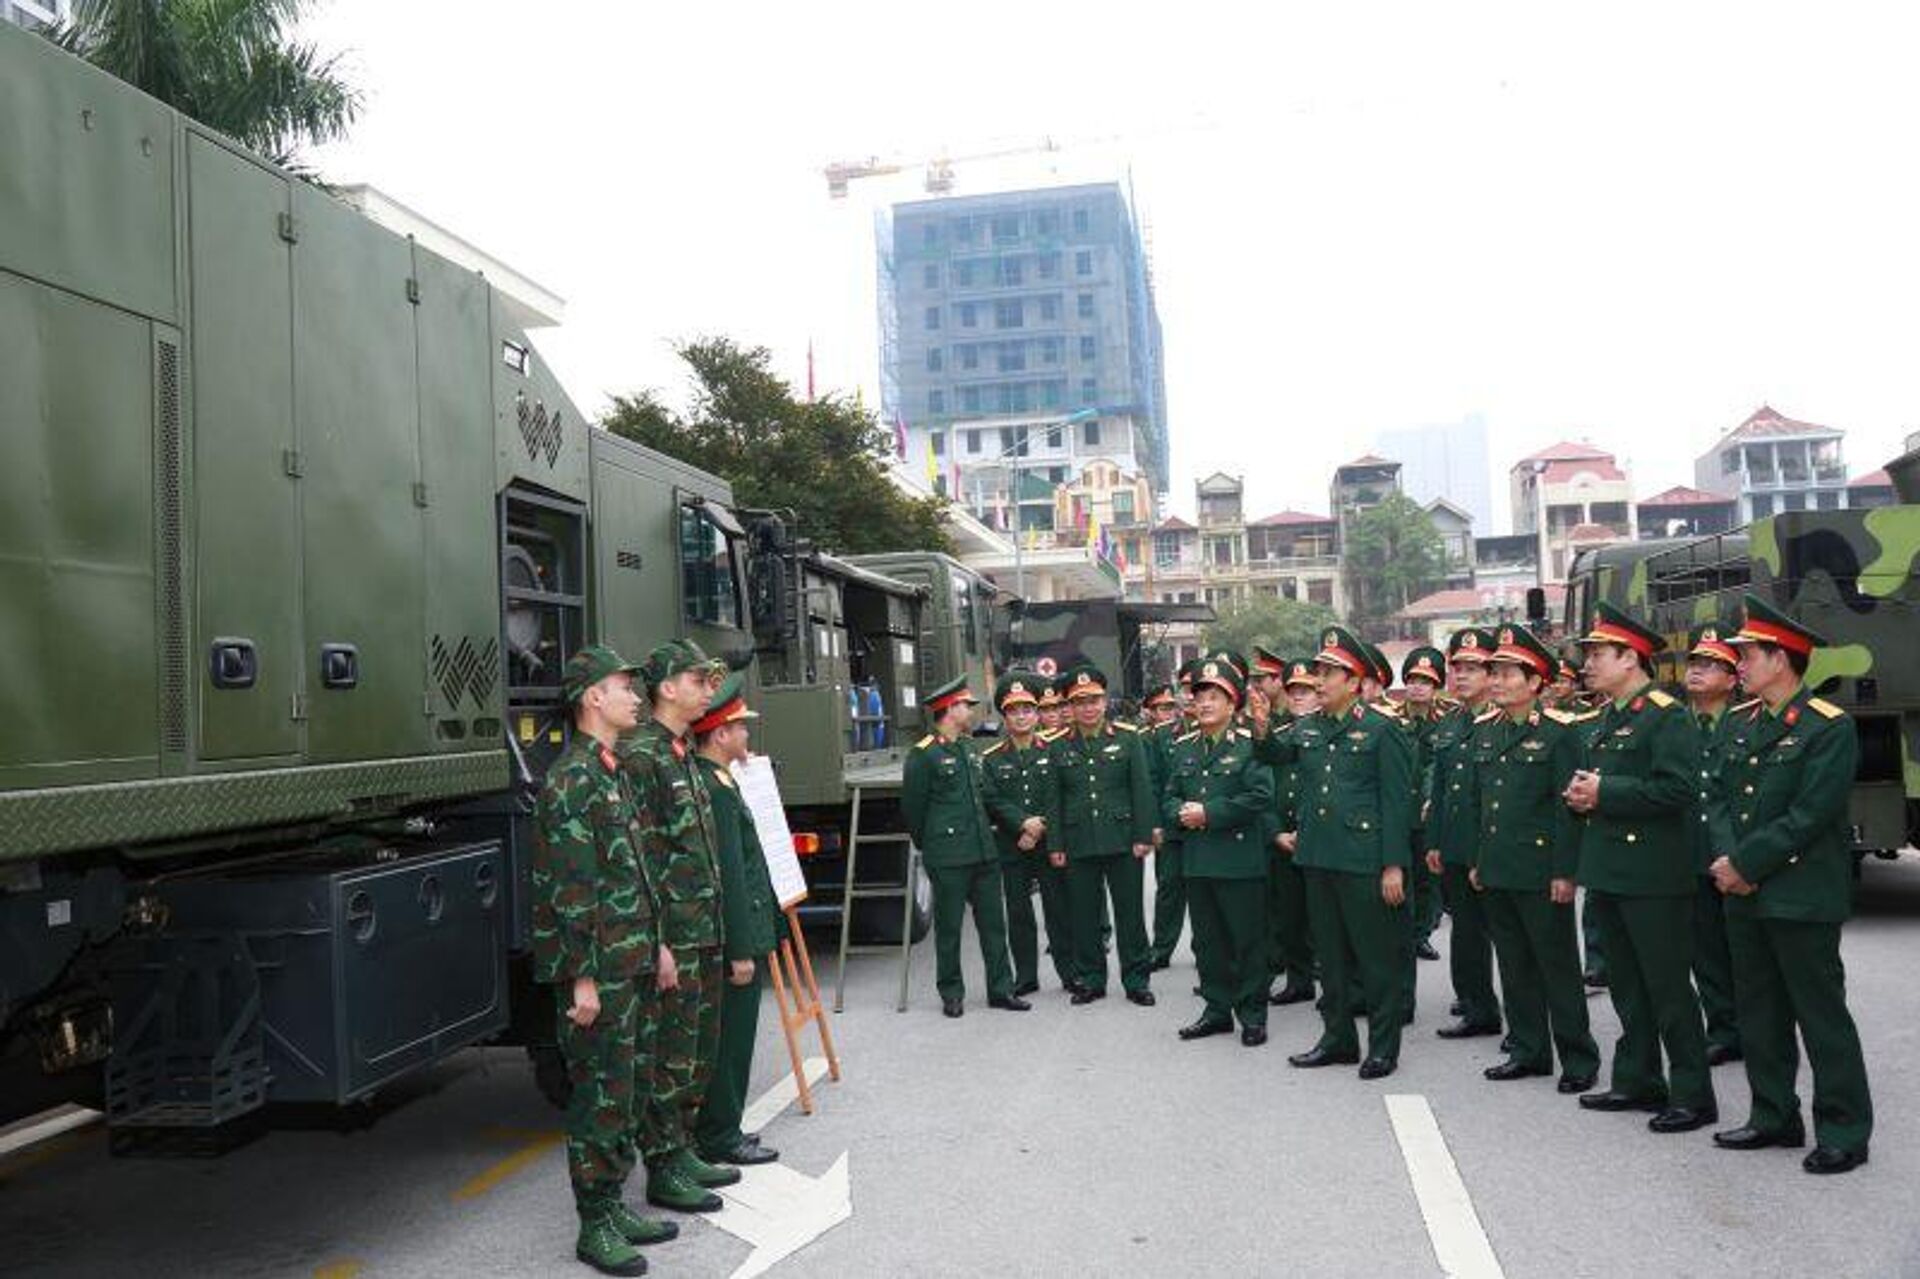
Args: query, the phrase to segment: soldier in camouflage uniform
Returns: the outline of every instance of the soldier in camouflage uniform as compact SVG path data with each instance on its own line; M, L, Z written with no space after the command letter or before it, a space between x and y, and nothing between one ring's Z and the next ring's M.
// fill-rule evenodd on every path
M622 761L647 816L641 848L642 859L660 902L659 968L652 1011L657 1019L656 1048L641 1128L641 1151L649 1170L648 1202L679 1211L711 1213L723 1205L710 1189L739 1181L739 1170L707 1163L692 1150L692 1132L718 1052L720 1033L720 986L724 971L718 839L712 801L688 730L710 703L715 663L690 641L675 640L655 647L642 667L652 703L652 716L622 743Z
M634 1245L672 1239L678 1227L638 1216L622 1202L622 1189L635 1160L635 1135L642 1100L637 1092L652 1044L639 1010L654 976L658 903L637 850L646 822L612 748L619 735L637 725L640 709L629 666L609 648L589 645L567 663L563 688L575 716L572 738L548 771L534 814L535 849L531 868L532 940L536 979L555 987L559 1043L573 1085L566 1121L568 1168L581 1224L576 1255L605 1274L640 1275L648 1267Z

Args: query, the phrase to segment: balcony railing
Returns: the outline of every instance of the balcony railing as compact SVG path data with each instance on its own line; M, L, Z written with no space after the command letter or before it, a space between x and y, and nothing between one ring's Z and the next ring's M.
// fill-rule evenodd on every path
M1248 567L1255 572L1298 572L1318 570L1338 570L1341 565L1340 557L1332 554L1321 555L1253 557L1248 560Z

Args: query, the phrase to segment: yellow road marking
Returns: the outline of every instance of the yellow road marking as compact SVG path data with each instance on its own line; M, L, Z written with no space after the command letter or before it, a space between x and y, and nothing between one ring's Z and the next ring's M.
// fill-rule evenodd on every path
M354 1279L363 1271L363 1262L349 1259L324 1265L314 1270L314 1279Z
M467 1182L454 1192L453 1198L457 1203L482 1196L542 1157L550 1150L564 1141L564 1134L558 1130L531 1130L497 1128L489 1130L489 1135L526 1139L518 1149Z

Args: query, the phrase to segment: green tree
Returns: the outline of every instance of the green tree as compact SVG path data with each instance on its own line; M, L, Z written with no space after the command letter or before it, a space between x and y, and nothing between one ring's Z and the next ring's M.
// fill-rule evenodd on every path
M1282 598L1262 597L1228 610L1203 631L1203 641L1207 651L1227 649L1245 656L1254 644L1259 644L1284 657L1309 656L1319 651L1325 628L1339 620L1331 608L1318 603Z
M692 373L690 409L679 414L651 390L616 398L603 424L608 430L727 479L740 506L794 513L799 533L824 549L850 554L903 550L950 550L941 498L916 499L895 487L886 474L894 445L891 433L858 400L834 394L808 402L796 398L790 385L771 371L769 351L716 337L685 342L676 349Z
M1445 575L1444 547L1428 513L1404 493L1394 492L1377 505L1355 515L1345 530L1343 557L1353 623L1362 626L1382 620L1439 586Z
M360 95L339 73L337 57L323 57L312 45L293 41L289 35L309 7L308 0L75 0L71 20L49 33L54 42L206 125L287 166L299 146L342 137L359 111Z

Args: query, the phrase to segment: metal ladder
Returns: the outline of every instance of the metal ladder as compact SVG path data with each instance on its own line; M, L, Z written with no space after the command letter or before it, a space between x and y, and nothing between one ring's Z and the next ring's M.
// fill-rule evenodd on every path
M837 965L834 1012L843 1012L847 961L851 954L886 953L897 949L900 961L899 993L895 1011L906 1011L910 977L914 897L920 853L906 832L863 834L860 829L864 786L853 786ZM885 944L853 945L850 941L855 902L860 900L898 897L902 902L901 939L897 946ZM863 844L901 843L907 846L902 882L856 886L859 852Z

